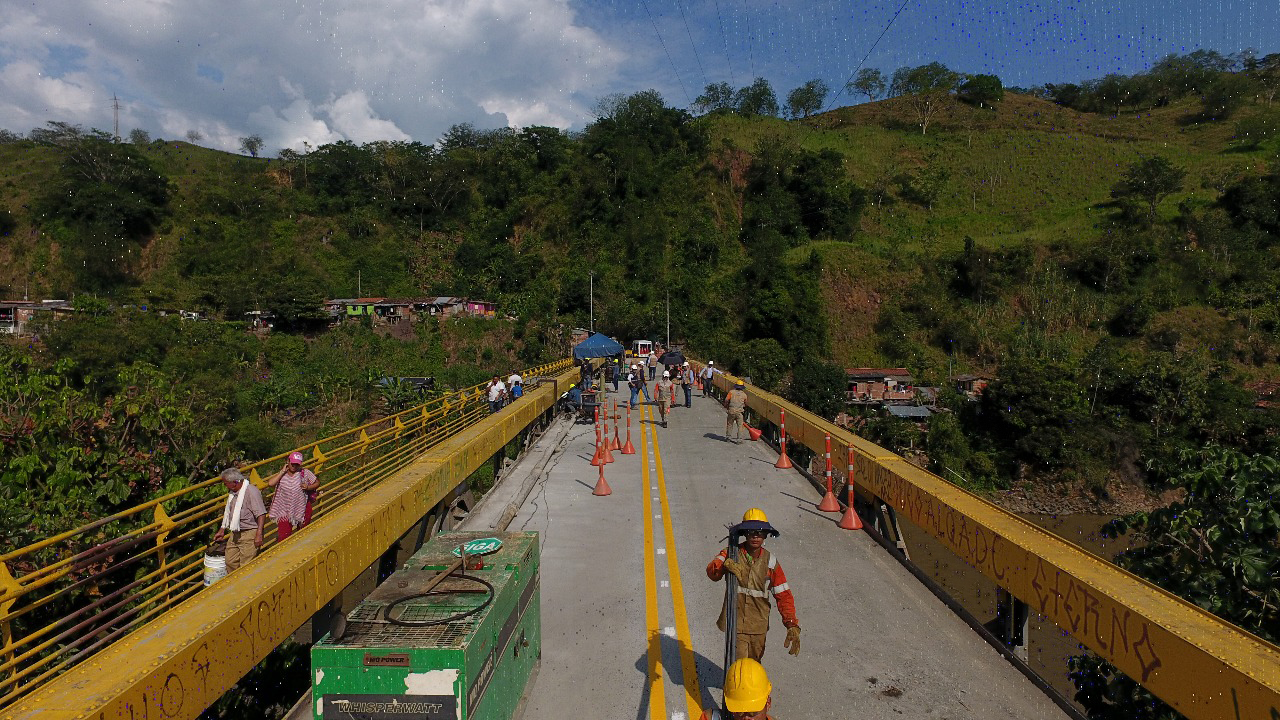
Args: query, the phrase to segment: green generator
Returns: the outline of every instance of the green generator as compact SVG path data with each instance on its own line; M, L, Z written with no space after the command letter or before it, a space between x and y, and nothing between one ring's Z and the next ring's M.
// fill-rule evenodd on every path
M313 711L316 720L379 720L410 717L433 720L507 720L512 718L540 655L539 545L537 532L516 532L493 535L454 531L435 537L346 616L346 624L312 647Z

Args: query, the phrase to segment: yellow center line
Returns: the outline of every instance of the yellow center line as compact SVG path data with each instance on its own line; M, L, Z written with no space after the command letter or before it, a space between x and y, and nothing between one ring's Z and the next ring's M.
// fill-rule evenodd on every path
M651 720L666 720L666 707L662 676L661 657L661 638L658 613L653 518L649 468L644 433L640 434L641 447L639 454L642 466L642 485L644 524L644 563L646 596L645 603L647 638L647 660L649 691L649 716ZM643 422L644 412L640 414Z
M653 446L667 552L667 559L675 620L680 652L684 688L689 720L701 717L701 696L685 604L669 502L665 482L665 476L656 427L651 424L650 429L653 435Z

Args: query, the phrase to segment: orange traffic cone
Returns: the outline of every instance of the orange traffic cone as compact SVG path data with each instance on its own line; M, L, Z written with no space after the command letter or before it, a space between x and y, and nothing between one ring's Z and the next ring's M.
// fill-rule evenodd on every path
M749 440L754 441L758 441L762 435L762 430L752 427L744 423L744 427L748 432L749 436Z
M623 454L634 454L636 452L631 440L631 409L629 405L627 411L627 436L626 441L620 452Z
M775 464L775 468L780 469L790 469L794 467L787 454L786 447L785 411L780 411L780 456Z
M615 462L615 459L610 448L610 442L608 436L608 422L606 418L604 422L604 428L602 438L602 461L606 464Z
M606 496L610 495L612 491L605 478L603 469L603 465L600 464L598 480L593 490L593 496Z
M590 464L593 466L599 466L605 464L602 444L601 439L601 429L599 423L599 413L597 408L595 415L597 420L595 428L596 436L596 449Z
M833 492L832 479L832 470L830 452L830 435L828 434L825 439L825 462L826 492L822 501L817 507L818 510L824 512L840 512L840 505Z
M848 473L847 478L848 506L838 525L841 529L852 530L858 530L863 528L863 523L854 509L855 494L854 473L854 467L853 463L854 451L853 446L848 446Z
M863 528L863 524L859 516L854 509L854 488L851 482L848 488L848 505L841 519L838 524L838 528L849 530L859 530Z
M613 412L612 416L615 421L613 426L614 432L613 438L610 446L610 450L620 450L622 446L619 440L619 431L618 424L616 421L619 417L617 413L617 404L615 400L613 404Z

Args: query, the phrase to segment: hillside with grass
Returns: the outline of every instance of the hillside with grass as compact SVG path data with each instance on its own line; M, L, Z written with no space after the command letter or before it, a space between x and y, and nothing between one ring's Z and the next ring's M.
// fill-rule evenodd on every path
M318 305L325 297L464 295L495 301L512 326L480 358L454 353L450 361L484 368L561 353L565 327L587 325L593 283L596 327L624 339L664 336L669 301L673 340L833 417L843 410L843 366L904 366L923 384L947 388L957 372L981 373L997 379L980 404L945 393L928 429L871 414L853 420L865 433L979 489L1054 483L1105 502L1113 490L1154 481L1152 463L1180 448L1217 442L1252 451L1275 446L1274 417L1252 389L1280 379L1274 207L1278 140L1267 132L1280 110L1258 96L1215 115L1193 94L1103 113L1075 97L1076 109L1039 91L976 104L951 94L923 132L909 94L791 120L722 108L694 118L648 91L617 99L580 134L545 128L483 131L456 125L437 143L337 143L268 159L230 155L174 140L134 145L59 122L0 144L0 200L6 233L0 255L0 285L7 296L99 298L112 304L198 310L235 324L251 309L274 312L279 331L314 338L323 324ZM1147 198L1145 172L1157 171L1172 184Z

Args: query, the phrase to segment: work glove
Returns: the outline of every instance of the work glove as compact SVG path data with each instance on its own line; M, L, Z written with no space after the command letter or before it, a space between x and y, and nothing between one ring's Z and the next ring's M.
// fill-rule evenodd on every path
M789 648L789 654L794 656L799 654L800 646L800 626L792 626L787 629L787 635L784 641L784 648Z
M722 563L725 570L732 573L738 580L741 583L748 574L748 568L740 561L732 559L727 559Z

